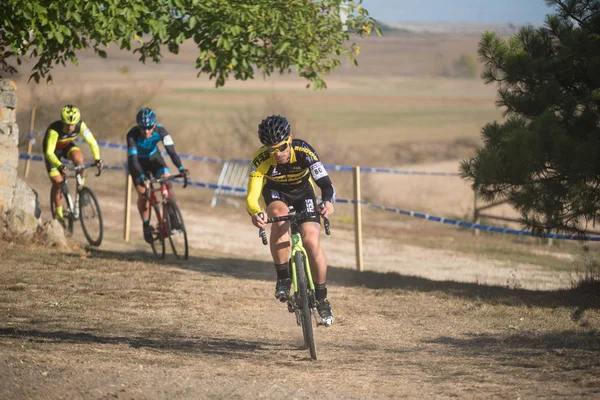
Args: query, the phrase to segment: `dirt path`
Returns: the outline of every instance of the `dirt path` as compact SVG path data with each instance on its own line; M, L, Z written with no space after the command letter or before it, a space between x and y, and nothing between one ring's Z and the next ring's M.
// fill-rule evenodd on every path
M565 284L563 275L532 264L519 264L443 249L444 240L466 240L470 235L436 233L440 246L434 248L405 243L407 236L424 227L406 220L398 221L407 231L398 236L368 234L365 238L365 273L355 272L353 232L338 228L322 240L330 261L329 290L336 318L334 327L316 329L319 360L311 363L293 316L272 297L274 273L267 252L243 211L224 207L213 209L198 204L182 201L192 249L189 262L152 262L147 244L143 243L137 216L133 215L132 242L122 242L122 196L101 195L106 222L106 241L99 250L58 254L46 249L0 244L0 399L36 399L77 398L90 399L303 398L346 399L405 398L592 398L600 396L600 297L577 291L540 291ZM507 279L515 276L518 265L519 285L507 285Z
M331 274L336 277L330 291L337 320L333 327L316 329L319 362L311 362L307 351L301 348L302 337L293 316L272 297L272 271L267 263L237 258L192 257L189 263L147 263L147 253L125 253L102 250L89 253L54 254L44 249L0 244L3 260L0 273L0 399L47 399L66 398L103 399L290 398L361 399L382 398L566 398L576 395L587 399L600 395L600 347L598 302L566 293L540 292L493 287L464 283L442 283L427 279L375 272L358 273L346 268L332 267Z
M445 250L442 245L437 249L417 246L403 243L402 238L395 239L372 236L367 233L363 239L363 252L365 270L381 272L393 272L405 275L422 277L434 280L452 280L494 285L511 285L531 289L550 290L570 287L571 277L569 273L549 270L537 265L518 263L502 260L488 259L454 251ZM192 256L208 252L268 261L269 255L268 247L263 246L258 237L256 229L251 225L245 211L226 206L212 209L203 205L184 203L185 216ZM336 229L334 224L333 234L328 237L323 234L322 244L331 265L342 268L355 269L356 264L354 232L346 229ZM147 246L141 242L141 227L135 211L132 215L133 226L131 236L136 248L145 250ZM103 207L110 215L118 216L124 207L120 201L103 196ZM112 218L111 228L118 233L122 226L122 218ZM102 248L126 250L122 243L114 244L107 241ZM407 217L393 216L400 223L410 224L416 222ZM429 223L432 231L437 227L433 223ZM463 239L470 239L469 235L464 235Z

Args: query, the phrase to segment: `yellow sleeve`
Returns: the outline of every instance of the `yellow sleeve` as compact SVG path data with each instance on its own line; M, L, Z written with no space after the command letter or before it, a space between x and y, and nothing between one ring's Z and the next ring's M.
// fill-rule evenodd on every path
M249 178L247 190L246 203L246 209L249 214L253 215L259 212L263 211L260 206L259 202L264 182L264 176L269 167L268 163L269 155L264 152L262 147L253 157L250 166Z
M257 213L262 211L259 202L260 197L263 185L263 178L264 180L263 174L251 173L249 178L247 191L246 204L246 209L251 216Z
M46 146L45 153L46 158L50 163L56 167L59 167L63 164L55 154L56 146L58 140L59 134L54 129L50 129L47 134Z
M90 130L85 123L85 122L82 121L81 126L81 131L80 129L81 134L90 147L93 154L95 160L97 160L101 159L99 147L97 142L94 136Z

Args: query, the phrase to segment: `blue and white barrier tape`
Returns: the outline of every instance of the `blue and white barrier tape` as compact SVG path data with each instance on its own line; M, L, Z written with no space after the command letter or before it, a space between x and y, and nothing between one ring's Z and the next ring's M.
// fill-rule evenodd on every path
M546 238L583 241L600 241L600 237L585 237L576 235L556 234L549 233L547 234L537 234L533 232L507 228L503 228L468 222L434 216L428 214L409 211L378 205L370 202L342 199L336 199L336 203L347 203L356 204L358 203L382 210L399 214L441 223L457 226L465 228L485 230L486 231L525 236Z
M30 159L33 161L44 161L44 160L43 156L39 155L30 155L23 153L19 153L19 159L26 159L24 160Z
M360 167L360 172L365 173L383 173L409 175L434 176L453 176L458 177L461 175L457 172L433 172L382 168ZM250 164L250 159L234 159L224 160L215 158L183 154L179 154L181 159L196 161L215 163L221 163L230 162L242 164ZM325 168L332 171L349 172L353 171L354 167L350 166L336 165L324 165ZM98 141L98 146L127 151L127 146L103 141ZM165 151L160 153L164 156L168 155ZM77 141L82 143L83 139L78 138Z
M33 161L44 161L44 157L40 155L29 155L25 153L19 153L19 159L23 159L25 160L29 159ZM105 165L102 170L123 170L126 168L123 166L115 166Z
M422 175L445 176L460 176L460 173L448 172L429 172L425 171L403 170L382 168L360 167L360 172L367 173L389 173L393 174L416 175ZM341 171L350 172L354 170L354 167L337 165L324 165L327 170L337 171Z

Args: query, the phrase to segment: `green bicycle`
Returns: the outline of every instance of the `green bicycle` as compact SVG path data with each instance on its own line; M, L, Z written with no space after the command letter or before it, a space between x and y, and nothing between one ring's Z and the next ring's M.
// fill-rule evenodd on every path
M288 221L291 234L292 244L289 266L294 290L293 294L289 297L287 302L289 313L295 313L297 325L302 327L304 343L308 347L312 360L317 360L317 355L312 322L312 316L317 326L321 324L319 315L316 306L315 288L312 277L307 253L302 243L302 239L299 230L299 222L306 217L315 215L318 213L305 211L297 212L290 205L288 215L270 218L267 219L267 223ZM265 229L261 228L259 234L264 245L268 244L267 236ZM324 217L324 226L326 234L330 235L330 224L328 219Z

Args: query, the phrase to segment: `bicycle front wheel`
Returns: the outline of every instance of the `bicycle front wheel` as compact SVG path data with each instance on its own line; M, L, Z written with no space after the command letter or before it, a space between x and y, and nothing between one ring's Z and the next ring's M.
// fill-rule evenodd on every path
M173 252L178 259L183 259L187 260L189 255L188 252L188 245L187 234L180 209L174 200L169 198L164 207L164 211L167 218L167 233Z
M100 246L103 238L103 219L100 207L96 197L92 190L87 187L82 187L79 192L79 217L85 237L91 246Z
M161 219L158 204L150 207L150 213L149 217L151 222L152 228L152 239L151 245L154 255L158 258L165 259L165 229L164 223ZM154 218L152 212L154 209Z
M312 360L317 360L316 346L314 336L311 311L309 305L309 298L310 294L308 288L304 259L303 255L299 250L294 256L298 287L298 306L300 306L302 327L305 344L309 349Z

